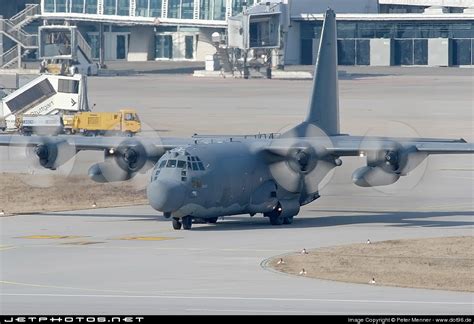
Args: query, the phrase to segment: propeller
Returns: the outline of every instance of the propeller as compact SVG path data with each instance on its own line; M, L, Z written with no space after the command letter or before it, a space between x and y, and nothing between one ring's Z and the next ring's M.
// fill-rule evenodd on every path
M375 127L369 129L364 136L360 143L360 152L367 156L367 167L361 168L355 171L353 175L353 181L357 184L367 187L371 187L383 193L392 194L413 189L421 180L426 171L428 163L426 159L427 155L416 151L415 147L408 142L414 141L421 136L414 128L406 123L398 121L388 121L379 124ZM356 179L360 179L359 183Z
M140 133L132 137L124 137L123 141L115 148L111 148L105 151L105 161L100 163L94 164L89 170L89 175L94 181L101 182L114 183L121 185L121 181L126 181L131 184L134 189L139 190L145 189L149 181L152 168L163 153L163 149L159 147L161 143L161 139L156 130L146 123L141 122L142 130Z
M282 187L288 191L293 193L302 192L309 194L318 192L322 187L323 180L330 181L326 177L334 167L341 164L340 160L335 158L325 149L332 146L332 142L323 130L312 124L304 123L283 134L278 138L272 141L269 151L272 155L269 159L269 168L272 175L276 182Z
M76 158L76 147L72 142L61 136L50 136L46 137L40 136L24 136L21 144L12 137L7 150L8 155L7 160L15 169L19 174L20 179L25 183L31 186L44 188L53 186L55 176L60 176L67 177L72 173Z

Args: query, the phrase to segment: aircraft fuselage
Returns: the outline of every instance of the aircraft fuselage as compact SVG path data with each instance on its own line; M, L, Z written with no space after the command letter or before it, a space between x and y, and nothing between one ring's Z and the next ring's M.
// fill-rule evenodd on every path
M298 196L279 190L268 169L268 165L261 156L253 151L255 142L226 141L222 143L194 144L184 149L176 149L168 152L160 158L152 172L151 180L147 189L147 193L151 206L157 210L167 213L174 217L180 218L186 216L191 216L201 218L211 218L227 215L265 213L270 212L276 208L279 198L289 198L299 199Z

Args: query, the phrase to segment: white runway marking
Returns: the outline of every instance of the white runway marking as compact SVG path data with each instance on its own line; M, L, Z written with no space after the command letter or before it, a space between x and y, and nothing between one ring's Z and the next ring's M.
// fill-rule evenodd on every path
M338 303L344 302L345 303L372 303L409 304L456 305L473 305L473 302L460 302L438 301L424 301L402 300L362 300L340 299L324 299L302 298L287 298L265 297L243 297L221 296L176 296L154 295L103 295L81 294L40 294L2 293L2 296L34 297L53 297L92 298L120 298L143 299L177 299L224 300L249 301L271 301L294 302L315 302Z

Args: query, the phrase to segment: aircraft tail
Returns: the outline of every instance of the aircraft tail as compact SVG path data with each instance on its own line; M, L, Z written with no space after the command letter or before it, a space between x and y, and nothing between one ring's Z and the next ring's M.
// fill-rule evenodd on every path
M300 136L305 136L306 124L312 124L322 129L328 135L334 135L339 134L339 105L338 86L337 63L337 33L335 13L332 9L328 9L325 14L318 54L315 67L313 80L312 93L307 116L304 122L296 127Z

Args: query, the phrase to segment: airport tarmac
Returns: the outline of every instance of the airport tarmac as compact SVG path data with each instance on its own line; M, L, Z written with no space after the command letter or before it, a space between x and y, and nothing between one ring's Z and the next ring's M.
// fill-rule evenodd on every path
M474 176L472 156L433 156L419 171L390 189L358 188L350 183L351 172L364 163L363 158L345 158L343 166L337 169L330 183L321 190L322 198L304 208L292 225L275 227L262 217L227 217L216 225L194 224L192 231L173 231L170 223L147 206L139 206L5 217L0 218L0 314L346 314L474 314L474 295L469 293L386 287L380 282L375 285L350 284L290 276L266 269L262 266L267 258L294 251L334 245L408 238L474 235ZM139 76L89 79L90 101L97 104L96 110L115 110L121 107L135 107L142 118L163 136L188 135L195 133L249 133L278 131L301 120L306 113L310 81L195 79L189 76L143 75ZM341 128L346 133L375 135L369 129L375 125L378 130L397 132L397 125L405 131L404 125L421 136L460 138L473 142L473 77L454 74L354 75L340 81ZM15 170L16 166L2 159L0 166L3 171ZM93 158L88 156L77 162L79 169Z

